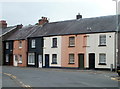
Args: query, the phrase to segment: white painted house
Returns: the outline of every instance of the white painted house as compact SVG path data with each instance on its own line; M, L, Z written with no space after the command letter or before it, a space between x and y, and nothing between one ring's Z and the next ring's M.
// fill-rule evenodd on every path
M45 37L43 38L44 40L43 55L43 67L61 67L61 36L54 36L50 37Z
M87 43L86 52L87 56L86 54L87 58L86 56L87 63L86 67L91 69L94 68L106 69L115 68L115 64L116 66L115 61L116 63L115 58L115 32L108 32L106 33L99 33L87 34Z

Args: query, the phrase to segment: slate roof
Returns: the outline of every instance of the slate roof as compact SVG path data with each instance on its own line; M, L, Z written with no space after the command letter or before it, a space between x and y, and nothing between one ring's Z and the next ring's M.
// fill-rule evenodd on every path
M105 32L112 32L116 30L116 16L114 15L110 15L112 16L104 16L92 18L84 18L75 20L71 20L58 22L48 23L46 24L41 28L37 30L31 35L28 37L32 37L47 36L59 35L74 34L79 34L90 33Z
M33 34L31 33L37 30L35 29L39 26L33 25L28 25L30 26L26 26L20 29L19 29L13 34L6 39L7 40L18 40L22 39L20 40L26 39L28 39L26 38L30 36L29 35Z
M0 36L1 36L9 32L17 27L18 26L9 26L11 27L1 28L0 26Z

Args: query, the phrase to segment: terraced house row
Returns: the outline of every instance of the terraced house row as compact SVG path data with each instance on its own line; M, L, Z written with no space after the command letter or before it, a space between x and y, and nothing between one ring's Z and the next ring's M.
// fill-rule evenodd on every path
M91 69L110 69L112 66L113 70L116 66L117 62L115 58L116 52L115 48L116 44L115 39L116 41L116 16L112 15L110 16L106 16L91 18L82 18L82 16L77 14L76 19L72 20L63 21L55 22L49 22L46 17L42 17L36 25L30 25L21 27L23 28L18 29L13 33L5 38L3 42L4 48L3 64L6 65L10 65L24 67L30 67L49 68L70 68Z

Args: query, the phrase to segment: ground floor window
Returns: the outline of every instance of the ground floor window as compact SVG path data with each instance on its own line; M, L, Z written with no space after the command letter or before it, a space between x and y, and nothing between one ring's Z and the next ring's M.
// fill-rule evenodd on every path
M6 54L6 62L9 62L9 54Z
M52 64L57 64L57 54L52 54Z
M19 63L22 63L22 55L19 55Z
M69 63L74 63L74 54L69 54Z
M35 65L35 53L28 53L28 64L31 65Z
M106 64L106 54L102 53L100 53L99 56L99 64Z

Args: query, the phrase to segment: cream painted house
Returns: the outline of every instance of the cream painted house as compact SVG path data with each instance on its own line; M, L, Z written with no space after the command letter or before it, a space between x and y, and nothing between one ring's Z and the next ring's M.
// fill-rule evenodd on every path
M61 36L54 36L50 37L45 37L43 38L44 40L43 55L43 67L61 67Z
M86 54L87 58L86 56L87 63L86 68L94 69L94 68L98 69L98 68L102 69L106 69L115 68L116 63L115 56L115 32L109 32L105 33L99 33L87 34L87 43L86 50Z

